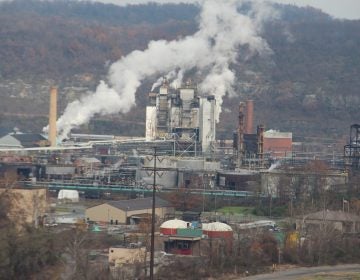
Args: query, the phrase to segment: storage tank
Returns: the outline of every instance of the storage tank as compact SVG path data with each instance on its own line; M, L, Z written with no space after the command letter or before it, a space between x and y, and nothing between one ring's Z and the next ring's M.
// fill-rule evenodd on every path
M60 190L58 194L58 199L61 200L65 199L70 201L73 202L79 202L79 195L78 191L74 190Z
M217 238L232 239L233 237L233 232L232 228L228 225L224 223L218 222L215 222L211 223L204 223L202 224L203 234L207 235L210 238Z
M183 229L188 227L188 223L182 220L176 219L172 219L174 220L169 220L161 224L160 229L160 233L164 235L176 235L177 231L177 229L181 228Z

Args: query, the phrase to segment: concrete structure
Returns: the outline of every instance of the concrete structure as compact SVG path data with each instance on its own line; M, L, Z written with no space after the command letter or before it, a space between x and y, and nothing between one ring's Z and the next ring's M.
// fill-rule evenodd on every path
M160 170L156 172L156 182L158 186L163 187L177 187L177 179L178 173L176 168L177 164L177 160L175 157L165 156L156 156L157 160L156 165L158 169L168 169L161 171ZM143 162L143 167L148 170L139 170L139 177L145 185L152 185L153 181L153 173L152 169L154 165L154 156L145 156Z
M324 211L320 211L306 215L305 217L299 217L296 221L296 226L298 230L320 230L327 226L331 226L335 230L337 230L343 233L360 233L360 216L350 213L341 211L322 210Z
M86 209L85 215L88 221L100 222L104 222L112 224L135 224L139 223L142 219L151 217L152 207L152 199L150 196L149 198L135 199L129 200L111 201ZM160 198L156 198L155 214L158 220L163 220L169 216L174 215L174 208L170 204L170 203Z
M145 134L147 142L159 139L172 139L181 142L196 143L200 144L203 152L210 151L212 142L215 141L216 132L215 130L216 120L216 98L212 95L200 95L196 87L189 82L177 89L172 88L165 79L157 93L153 92L149 93L149 103L146 109L146 123ZM196 150L196 144L191 148Z
M186 183L190 178L198 177L202 178L206 174L214 174L216 170L220 169L220 163L215 161L207 161L203 158L185 157L178 158L171 156L158 156L156 165L159 170L156 175L156 182L159 187L178 187L185 186L190 187L190 184ZM154 165L154 156L145 156L143 167L146 169L139 172L139 177L144 184L152 184L153 180L153 174L152 169ZM196 178L193 184L198 184L200 179Z
M204 152L211 150L211 146L215 140L216 134L216 117L215 119L216 113L216 102L215 97L211 95L212 96L202 97L200 99L200 104L199 125L199 129L200 136L199 134L202 150Z
M151 141L155 139L156 139L156 106L147 106L146 109L146 118L145 137L146 141Z
M50 94L50 102L49 107L50 105L49 112L49 126L48 139L51 143L51 147L55 147L57 144L57 130L56 126L57 116L57 88L55 87L51 87Z
M292 133L290 132L282 132L275 130L269 130L264 132L263 141L263 152L275 158L290 157L292 156Z

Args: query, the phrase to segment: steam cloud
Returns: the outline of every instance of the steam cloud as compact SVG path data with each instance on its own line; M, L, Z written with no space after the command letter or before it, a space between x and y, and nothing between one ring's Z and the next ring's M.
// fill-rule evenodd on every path
M143 80L154 75L160 75L174 80L177 84L181 82L184 73L189 70L196 71L196 76L202 79L198 87L201 92L215 95L217 104L221 106L222 98L227 92L232 93L235 80L235 74L230 66L235 62L239 46L247 46L251 53L266 53L271 52L266 42L259 36L259 32L265 19L273 15L271 9L265 4L255 4L247 14L240 14L240 9L243 5L242 1L231 0L227 1L208 0L201 2L201 12L199 16L199 29L195 34L173 41L158 40L149 42L147 50L142 51L136 50L111 65L108 77L108 83L101 81L95 92L79 100L73 102L68 105L63 115L58 119L57 124L62 140L74 128L86 123L96 114L103 115L121 112L127 113L135 103L135 93ZM163 80L159 79L153 86L153 89Z

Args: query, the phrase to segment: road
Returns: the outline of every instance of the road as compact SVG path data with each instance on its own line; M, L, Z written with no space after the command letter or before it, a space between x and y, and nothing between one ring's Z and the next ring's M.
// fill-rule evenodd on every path
M240 278L237 279L256 280L291 280L300 279L307 276L311 276L318 273L329 273L344 272L348 273L355 272L360 272L360 264L351 264L347 265L326 266L314 267L304 267L275 272L270 274L265 274Z

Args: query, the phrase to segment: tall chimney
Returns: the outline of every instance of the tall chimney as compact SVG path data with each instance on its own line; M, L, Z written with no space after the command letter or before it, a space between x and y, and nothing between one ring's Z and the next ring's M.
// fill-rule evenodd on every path
M244 108L245 104L242 102L240 102L239 107L238 125L237 142L238 140L237 147L237 166L239 169L242 165L243 156L244 152Z
M257 155L259 160L260 166L263 166L264 152L264 132L265 128L264 125L261 124L257 126Z
M57 143L56 144L57 132L56 124L57 116L57 87L53 86L50 91L50 100L49 119L49 123L48 140L50 141L51 147L55 147Z
M246 121L245 130L245 134L252 134L253 132L253 118L254 104L253 100L247 100L246 103Z

